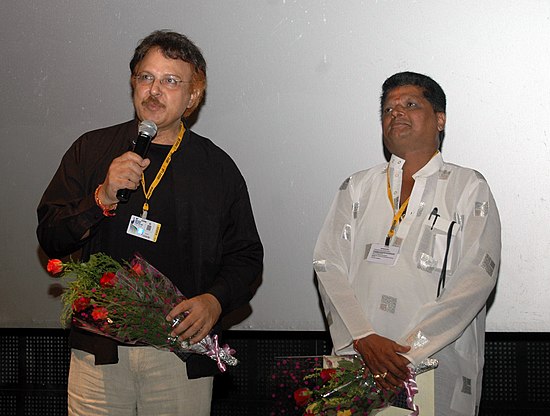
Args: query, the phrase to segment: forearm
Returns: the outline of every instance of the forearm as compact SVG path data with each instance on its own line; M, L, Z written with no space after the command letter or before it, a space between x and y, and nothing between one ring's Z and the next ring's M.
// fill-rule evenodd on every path
M212 294L220 303L223 315L246 304L253 297L253 285L260 278L263 267L263 247L256 227L248 192L243 179L239 177L239 181L231 198L226 206L231 207L224 220L223 235L221 242L221 256L219 265L214 274L214 279L205 286L206 293Z
M263 249L259 240L253 240L242 244L241 249L237 252L225 255L222 259L222 263L219 269L211 283L207 285L205 292L214 295L219 302L222 308L222 316L233 310L247 303L253 297L253 284L261 276L263 260Z
M92 230L97 225L104 219L102 211L96 204L92 194L79 200L75 200L67 202L48 200L48 195L46 192L38 208L38 218L39 224L37 230L37 235L40 245L49 257L63 257L76 251L84 245Z
M412 347L411 351L405 355L412 363L417 364L457 340L485 306L487 299L494 287L494 281L488 276L484 277L477 274L477 276L462 276L458 284L448 287L441 298L425 305L412 318L411 322L413 323L405 335L399 342Z

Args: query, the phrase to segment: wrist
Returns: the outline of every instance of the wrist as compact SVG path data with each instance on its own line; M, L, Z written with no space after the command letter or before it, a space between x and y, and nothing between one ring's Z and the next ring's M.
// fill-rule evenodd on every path
M103 184L100 184L96 189L94 195L95 201L97 206L103 211L103 215L108 217L116 215L115 214L114 210L115 211L117 207L118 203L108 204L103 203L101 198L100 197L100 193L102 189Z

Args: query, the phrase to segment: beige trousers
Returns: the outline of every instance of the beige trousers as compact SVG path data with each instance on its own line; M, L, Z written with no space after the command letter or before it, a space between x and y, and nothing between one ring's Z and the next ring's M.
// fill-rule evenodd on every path
M94 365L94 355L75 349L71 350L71 358L68 388L68 416L99 416L103 415L124 416L210 416L213 377L209 377L192 380L187 379L186 366L174 353L158 350L152 347L118 347L119 363L108 365Z

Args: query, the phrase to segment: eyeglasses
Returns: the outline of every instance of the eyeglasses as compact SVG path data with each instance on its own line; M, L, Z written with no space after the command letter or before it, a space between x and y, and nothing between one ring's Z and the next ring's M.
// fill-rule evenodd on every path
M159 79L160 84L169 89L173 90L177 89L179 84L191 83L193 81L184 81L173 75L169 75ZM133 76L139 86L145 86L152 85L156 79L154 75L144 72L142 72Z

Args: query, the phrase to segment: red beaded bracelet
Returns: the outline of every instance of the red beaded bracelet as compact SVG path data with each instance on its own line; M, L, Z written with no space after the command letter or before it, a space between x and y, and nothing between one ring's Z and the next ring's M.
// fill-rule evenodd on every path
M106 205L102 203L99 197L99 192L102 186L102 184L100 184L96 189L94 195L97 206L103 210L103 215L107 217L111 217L117 215L113 211L117 209L117 204Z

